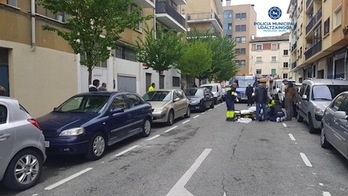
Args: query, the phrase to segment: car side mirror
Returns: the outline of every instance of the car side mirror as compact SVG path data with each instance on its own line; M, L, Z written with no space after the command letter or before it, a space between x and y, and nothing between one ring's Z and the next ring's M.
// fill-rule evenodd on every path
M334 117L339 119L343 119L347 120L347 115L345 111L338 111L334 112Z
M178 98L174 98L174 102L176 102L180 100L180 98L176 97Z
M308 99L307 95L302 95L302 100L308 100Z

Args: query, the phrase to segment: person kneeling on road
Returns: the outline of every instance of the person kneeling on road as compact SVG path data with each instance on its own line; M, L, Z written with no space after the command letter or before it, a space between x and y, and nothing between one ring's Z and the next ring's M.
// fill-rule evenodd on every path
M226 98L226 104L227 108L226 117L226 121L233 121L235 118L235 109L234 102L237 96L236 90L237 84L235 83L233 83L232 87L228 87L227 89Z
M282 107L279 101L277 100L276 99L274 106L273 104L270 108L270 112L268 116L270 117L269 120L272 121L277 122L281 122L283 117L285 116L284 111L283 113Z

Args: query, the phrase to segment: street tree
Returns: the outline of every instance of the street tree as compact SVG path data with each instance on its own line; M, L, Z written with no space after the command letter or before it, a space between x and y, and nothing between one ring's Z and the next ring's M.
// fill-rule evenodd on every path
M69 16L64 25L65 29L57 28L46 24L42 29L56 32L60 36L68 42L76 54L81 54L82 58L81 59L80 64L86 66L88 70L88 82L91 84L93 68L98 64L105 61L109 58L111 49L115 49L121 33L127 28L131 29L135 29L139 23L151 18L148 16L143 17L139 15L142 7L133 7L133 2L130 0L60 0L39 0L38 4L49 10L55 14L60 13L64 13Z
M144 40L138 37L136 49L137 53L137 60L145 64L147 69L151 68L156 71L160 74L160 73L173 67L178 63L178 60L182 53L182 48L183 44L181 40L182 34L176 32L172 30L166 31L160 27L158 27L156 32L154 28L146 28L145 31L146 36Z

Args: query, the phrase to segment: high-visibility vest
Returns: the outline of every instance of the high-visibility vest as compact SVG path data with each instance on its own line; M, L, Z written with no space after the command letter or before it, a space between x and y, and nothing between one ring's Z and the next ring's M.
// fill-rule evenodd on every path
M151 85L148 89L148 91L153 91L155 88Z

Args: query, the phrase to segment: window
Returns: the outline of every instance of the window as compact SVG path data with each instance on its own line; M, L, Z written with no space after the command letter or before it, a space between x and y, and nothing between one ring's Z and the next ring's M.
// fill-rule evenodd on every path
M275 56L271 56L271 62L276 62L277 61L277 57Z
M246 37L244 36L240 36L242 37L236 37L236 43L246 43Z
M235 30L237 32L245 32L246 30L246 25L236 25Z
M259 50L257 51L262 50L262 45L256 45L256 50Z
M334 28L339 27L337 26L341 25L342 13L342 9L343 8L339 7L334 11Z
M3 124L7 122L7 108L5 106L1 105L0 106L0 124Z
M17 7L17 0L7 0L7 4L12 6Z
M228 30L232 30L232 23L228 23Z
M244 60L240 60L240 65L242 66L246 64L246 61Z
M224 11L224 16L225 20L227 18L232 18L232 11Z
M283 62L283 66L284 68L288 68L288 62Z
M111 109L111 111L117 108L120 109L126 109L127 107L127 105L123 97L124 96L117 96L113 101L111 105L110 111Z
M246 13L236 13L236 20L245 20L246 18Z
M333 103L331 107L332 108L338 110L341 104L345 98L345 96L344 95L340 95L340 96L336 98L336 99Z
M256 69L256 74L262 74L262 69Z
M237 55L241 55L246 54L246 49L244 48L236 48L235 51Z
M328 33L329 35L330 29L330 18L328 18L324 23L324 35L325 37Z
M173 84L171 85L174 87L180 87L180 77L177 77L173 76L172 81Z
M256 63L262 63L262 57L256 57Z
M244 60L235 60L236 65L239 66L244 66L246 63L246 61Z
M140 22L136 25L135 29L140 30L138 31L142 31L142 22ZM130 13L137 9L137 6L133 5L132 4L129 8L129 11ZM141 17L142 17L142 13L143 12L139 11L138 16Z
M143 102L137 95L133 94L128 94L126 95L128 99L129 100L131 105L130 104L130 108L137 106L142 104Z
M288 73L283 73L283 79L289 78L288 77Z
M278 48L278 44L271 44L271 50L277 50Z
M288 50L283 50L283 55L286 56L288 55Z
M117 45L116 52L116 57L118 58L127 60L136 62L136 52L132 49L125 46Z
M96 67L105 67L106 69L107 65L107 61L103 61L105 62L98 62L100 63L94 66ZM87 59L85 55L80 54L80 59L81 61L85 61Z

